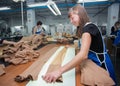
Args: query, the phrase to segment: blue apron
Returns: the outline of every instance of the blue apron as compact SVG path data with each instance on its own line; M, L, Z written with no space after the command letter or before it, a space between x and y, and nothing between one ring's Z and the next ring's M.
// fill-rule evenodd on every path
M112 63L108 54L106 50L105 44L104 44L103 40L102 40L104 48L103 52L104 51L103 53L98 53L94 51L90 50L89 51L88 55L88 59L90 59L94 62L99 66L101 67L104 66L104 67L108 72L110 76L114 81L116 84L116 81L114 69ZM102 58L102 61L100 57L101 55L105 58Z
M99 66L105 65L104 66L106 70L107 70L110 75L110 76L114 81L116 84L116 80L113 66L110 59L108 54L106 53L108 52L102 53L97 53L93 51L90 50L88 56L88 58L92 60L94 62ZM102 61L101 62L98 56L101 54L104 56L104 60Z

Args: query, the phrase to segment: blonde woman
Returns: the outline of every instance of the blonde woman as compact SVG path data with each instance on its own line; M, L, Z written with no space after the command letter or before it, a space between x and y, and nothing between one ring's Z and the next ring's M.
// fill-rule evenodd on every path
M115 80L115 76L113 68L113 66L110 59L108 53L107 55L106 49L104 43L102 39L102 36L97 26L91 22L90 21L90 20L85 9L85 8L78 4L78 5L75 6L71 8L68 14L69 20L70 18L71 23L77 27L77 34L81 39L82 40L81 44L81 48L78 54L68 63L55 71L54 71L50 73L48 73L45 75L43 77L44 80L49 83L54 82L64 73L72 69L73 68L74 68L78 65L82 65L80 64L86 60L90 59L93 63L95 63L96 68L97 66L102 69L102 70L107 72L108 74L109 72L108 78L110 74L110 76L113 80L113 81L117 82ZM95 76L96 75L95 74L101 76L99 77L103 76L104 78L104 75L100 74L102 75L100 75L98 70L98 73L91 69L90 72L86 72L88 73L87 75L89 75L93 77ZM91 86L98 86L98 85L100 86L100 84L96 84L94 81L95 84ZM102 86L111 86L114 84L106 85L105 84ZM89 73L91 72L93 72L91 73L95 75L90 75ZM100 81L98 76L98 82L101 81L101 79ZM108 82L104 82L103 80L103 83L110 83ZM88 76L84 76L88 78L90 77ZM95 78L90 78L91 80ZM88 63L90 62L86 62L86 64ZM85 72L88 70L87 68ZM87 85L89 85L88 83ZM89 65L88 66L89 68Z

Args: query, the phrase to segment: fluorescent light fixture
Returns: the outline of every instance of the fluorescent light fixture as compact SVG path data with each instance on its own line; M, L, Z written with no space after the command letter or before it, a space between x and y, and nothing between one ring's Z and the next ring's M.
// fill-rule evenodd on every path
M32 4L29 4L28 7L35 7L42 6L46 6L48 4L46 3L36 3Z
M61 15L61 13L56 4L54 2L53 6L51 3L51 5L56 12L60 15Z
M95 0L98 1L109 1L107 0Z
M23 26L13 26L16 28L21 28Z
M15 2L20 2L18 1L24 2L26 0L12 0Z
M57 16L57 14L52 8L50 5L47 5L49 9L53 12L53 14Z
M77 4L78 3L87 2L96 2L105 1L109 1L107 0L78 0Z
M50 1L47 2L48 6L47 4L48 8L53 12L53 14L57 15L55 14L60 15L61 15L61 13L57 6L54 2L50 0Z
M41 3L37 3L29 4L28 7L33 7L46 6L52 11L54 15L61 15L61 13L56 4L54 4L56 3L51 0L46 1L48 2Z
M11 8L7 7L0 7L0 11L3 10L9 10Z

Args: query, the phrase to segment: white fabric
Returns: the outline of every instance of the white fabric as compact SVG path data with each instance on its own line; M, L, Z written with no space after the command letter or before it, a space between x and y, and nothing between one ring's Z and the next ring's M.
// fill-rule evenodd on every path
M31 81L25 86L76 86L75 83L75 69L73 69L67 72L62 75L63 79L63 82L61 83L57 82L53 83L49 84L51 83L47 83L42 79L42 75L45 75L47 71L47 70L49 67L49 66L53 60L54 60L56 56L64 47L65 46L61 46L51 57L45 64L41 70L38 76L38 79L35 81ZM72 59L75 55L75 49L73 48L68 48L66 54L65 55L64 62L63 60L62 65L64 65Z

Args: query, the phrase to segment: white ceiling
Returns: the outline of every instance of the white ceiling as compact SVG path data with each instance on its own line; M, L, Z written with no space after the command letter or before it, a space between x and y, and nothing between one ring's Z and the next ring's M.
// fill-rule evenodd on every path
M56 16L49 10L47 6L42 6L34 8L30 8L30 9L34 9L36 13L36 16L40 16L46 18L49 16L56 18L63 19L67 17L67 15L69 8L70 8L76 4L77 4L78 0L53 0L57 5L59 9L61 12L62 16ZM7 19L12 16L16 16L21 17L21 9L20 11L21 6L21 2L15 2L11 0L1 0L0 5L0 7L6 6L11 7L11 10L7 11L0 11L0 18L3 19ZM102 12L104 13L107 12L107 8L112 4L116 2L118 2L119 4L120 0L110 0L106 2L94 2L86 3L84 4L86 9L87 9L88 14L93 14L93 16L95 16ZM33 0L27 0L23 3L24 7L24 15L25 17L23 18L26 18L26 12L29 8L27 7L26 3L33 3ZM36 4L37 3L46 2L49 0L34 0Z

